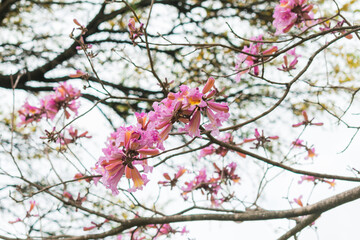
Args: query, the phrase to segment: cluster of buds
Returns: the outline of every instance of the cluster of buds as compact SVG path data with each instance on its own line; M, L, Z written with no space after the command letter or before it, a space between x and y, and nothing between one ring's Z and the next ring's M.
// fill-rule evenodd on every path
M68 200L78 206L81 206L83 202L87 200L86 196L81 197L79 192L78 195L76 199L73 198L72 194L66 191L64 191L63 194L64 197L70 199ZM77 211L78 211L77 207L76 210Z
M176 228L174 228L167 223L163 224L151 224L141 227L139 227L132 231L126 234L126 235L130 235L130 239L133 240L143 240L148 239L145 235L147 230L156 230L156 231L155 235L154 233L151 239L157 239L158 237L165 236L168 238L177 233L179 233L182 235L189 233L189 231L184 226L180 231ZM122 240L125 235L118 235L116 240Z
M61 145L67 145L73 143L75 143L78 139L83 138L91 138L91 136L88 136L88 131L86 131L82 133L79 135L78 130L73 128L71 125L70 128L66 129L69 136L70 137L67 137L63 134L59 134L58 143L59 141Z

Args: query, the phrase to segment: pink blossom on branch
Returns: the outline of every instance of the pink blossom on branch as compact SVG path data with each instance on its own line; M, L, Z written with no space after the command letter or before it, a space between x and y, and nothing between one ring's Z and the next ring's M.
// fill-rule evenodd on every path
M144 25L142 22L139 27L136 27L135 20L134 18L130 18L129 21L128 26L130 34L130 38L134 45L136 45L135 40L144 34L144 28L143 30Z
M307 148L308 155L305 157L306 160L310 158L313 158L319 155L315 153L315 148Z
M300 206L303 207L303 205L302 200L301 200L303 196L301 194L298 198L294 198L294 202Z
M145 173L152 170L147 165L146 157L158 154L159 150L152 146L160 140L158 132L148 125L144 128L140 122L137 126L122 127L118 128L116 132L112 133L107 142L107 148L103 149L104 156L99 159L94 170L98 173L102 175L102 179L103 183L106 187L111 189L114 195L118 194L117 185L123 175L127 178L133 180L133 187L129 190L134 191L143 187L148 181L146 174L140 174L136 166L142 166ZM138 121L145 116L138 114Z
M245 46L242 50L243 53L238 54L237 57L235 68L238 72L235 79L237 83L241 80L241 76L246 73L250 72L251 68L253 71L254 75L258 76L260 73L259 67L259 63L267 58L267 55L270 55L276 52L279 49L275 46L272 46L264 50L263 49L263 45L265 45L261 42L263 41L262 35L259 35L261 36L251 38L252 41L249 46Z
M170 186L172 190L172 188L177 185L178 180L187 170L183 167L180 166L178 172L176 174L175 173L173 178L170 177L168 173L164 173L163 175L166 180L167 181L159 181L158 184L162 184L164 186Z
M265 137L263 129L262 132L261 136L259 132L256 128L255 130L255 135L254 133L255 138L246 138L244 139L244 143L252 142L255 141L255 146L254 148L264 147L267 142L270 142L270 140L275 140L279 138L278 136L271 136Z
M288 71L296 69L295 67L298 62L298 58L302 56L295 53L295 48L294 48L290 50L286 52L286 53L283 57L284 61L284 65L283 63L280 69L279 67L278 70L286 72L290 72ZM290 58L290 55L293 59L289 64L288 59L288 55Z
M283 33L287 33L295 25L299 27L303 25L310 26L314 24L313 12L312 14L311 10L313 9L313 5L307 4L307 0L281 0L279 5L276 6L273 15L274 20L273 24L276 29L276 36Z
M304 119L303 121L296 124L293 124L292 127L298 127L302 125L306 126L310 125L321 126L324 124L322 123L315 123L311 122L313 121L313 119L309 120L308 116L306 112L307 111L302 111L302 114Z
M64 110L65 115L66 119L70 117L69 109L76 114L80 104L77 100L81 95L80 90L75 88L67 82L62 82L59 86L54 88L55 92L46 96L40 100L40 107L36 107L31 105L26 101L25 103L18 112L20 117L21 121L18 125L25 125L35 121L35 122L39 122L43 118L53 120L57 114L60 110Z
M182 131L186 131L189 135L193 137L195 136L200 137L200 127L205 114L210 122L204 125L205 130L212 131L217 134L219 128L229 117L229 108L227 103L216 102L213 98L215 89L210 91L214 86L215 80L210 77L201 92L198 88L190 88L189 86L185 85L180 86L180 91L175 93L169 93L167 97L160 102L154 102L153 107L154 111L149 112L149 121L151 121L160 132L161 142L163 142L167 137L175 123L181 123L186 125L178 130Z
M326 183L330 185L330 188L334 188L336 183L334 179L330 181L331 180L327 180L322 178L315 177L313 176L304 175L300 177L302 178L298 181L298 184L302 184L305 181L310 182L314 182L312 183L316 184L320 182Z

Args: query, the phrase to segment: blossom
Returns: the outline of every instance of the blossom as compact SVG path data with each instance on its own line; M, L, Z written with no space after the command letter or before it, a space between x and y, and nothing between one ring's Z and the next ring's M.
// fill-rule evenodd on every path
M201 92L198 88L191 88L186 85L180 85L180 91L175 93L169 93L167 97L160 102L154 102L153 107L154 111L151 111L148 115L150 123L151 122L155 125L155 129L160 130L160 144L166 139L175 123L180 122L186 125L178 130L181 131L185 131L191 136L201 137L200 132L200 126L205 114L211 123L204 125L205 130L213 131L216 132L223 123L228 120L230 114L228 113L229 109L227 103L216 102L213 98L215 89L210 91L214 86L215 80L210 77Z
M308 155L304 158L306 159L313 158L319 155L315 153L315 148L307 148Z
M327 23L328 22L323 22L324 27L320 27L321 32L322 31L326 31L331 29L331 22ZM341 28L345 22L345 20L341 21L337 22L337 24L332 28ZM342 34L346 34L346 31L344 30L342 31L333 31L331 32L335 35L336 32L338 32ZM344 37L351 40L353 38L352 34L348 34Z
M106 148L103 149L104 156L100 157L100 158L96 165L95 170L97 173L102 174L102 180L105 186L111 189L114 195L118 194L117 185L123 175L132 180L134 185L131 189L132 192L140 188L148 182L146 174L140 175L137 165L141 165L145 171L147 165L146 156L159 154L159 150L153 147L156 142L160 140L157 131L153 131L153 129L149 128L144 129L142 123L136 126L121 127L109 137Z
M134 45L136 45L135 40L144 34L144 28L143 30L144 24L142 23L141 22L140 27L136 27L135 20L134 18L130 18L129 21L128 26L130 34L130 38Z
M303 196L301 194L298 198L294 198L294 202L298 204L299 206L303 207L303 204L301 200Z
M31 213L36 205L36 202L34 200L30 200L30 205L29 209L26 213L25 217L21 218L23 219L19 218L19 217L12 221L8 221L9 224L13 224L15 223L24 221L24 219L31 217L37 217L40 215L36 214L31 214Z
M312 24L314 19L311 12L313 5L307 4L307 0L280 0L280 4L276 6L274 12L273 17L274 19L273 24L276 29L276 35L288 32L296 24L299 28L303 23L308 24Z
M263 130L261 136L259 132L256 128L255 130L255 135L254 133L255 138L246 138L244 139L244 143L246 143L256 141L255 146L256 149L260 147L264 147L265 143L270 142L270 138L271 140L275 140L279 138L278 136L270 136L266 137L264 136L264 132Z
M43 112L40 108L30 105L27 100L18 112L21 122L17 125L19 126L28 124L34 121L37 122L39 122L42 118L44 115L44 110Z
M292 142L292 145L295 147L305 147L305 145L303 145L303 140L297 139L296 140Z
M238 54L237 57L236 64L235 68L238 72L235 79L237 83L238 82L240 81L242 75L249 72L252 68L255 75L259 75L260 71L259 70L259 63L264 60L266 59L266 55L270 55L277 51L279 49L275 46L272 46L269 48L263 51L262 49L264 44L262 43L263 39L261 34L260 36L251 38L252 41L249 46L245 46L242 50L242 53ZM245 70L241 70L244 69L243 64L245 64Z
M79 135L78 130L73 128L71 125L70 127L66 129L68 133L69 136L70 134L70 138L65 136L64 134L60 134L59 139L58 137L58 142L63 145L67 145L73 143L74 143L80 138L91 138L91 136L88 136L88 131L86 131L82 133Z
M294 48L290 50L286 52L287 53L283 56L284 62L284 63L281 68L278 68L278 70L286 72L289 72L291 70L296 69L295 67L298 62L298 58L302 56L295 53L295 48ZM288 61L288 56L294 57L293 58L289 65Z
M307 125L312 125L321 126L324 124L322 123L315 123L311 122L313 121L313 119L309 120L308 116L306 112L307 111L302 111L302 116L303 114L304 119L303 121L296 124L293 124L292 127L298 127L302 125L309 126Z
M234 173L236 169L237 165L235 162L233 162L221 169L214 163L213 164L216 170L215 171L218 175L218 177L214 179L222 181L226 184L229 183L230 185L231 181L235 183L239 183L240 179L240 177Z
M81 173L76 173L74 177L74 179L80 179L77 181L80 181L85 180L87 182L91 182L92 178L92 177L85 176ZM88 178L85 178L86 177Z
M165 173L163 174L164 178L168 181L159 181L158 184L162 184L164 186L171 186L171 190L177 183L179 178L187 171L184 167L180 166L178 171L174 176L171 180L171 178L168 173Z
M185 200L187 199L187 193L191 192L195 190L201 190L202 193L207 192L207 195L210 195L212 202L212 203L216 205L215 197L220 189L220 186L215 178L208 178L206 173L206 169L204 168L200 170L198 174L192 181L186 182L185 183L186 186L181 188L183 192L182 195Z
M21 121L18 125L25 125L34 121L39 122L43 118L53 120L58 112L63 108L66 118L70 118L70 114L68 110L70 110L76 114L79 107L80 103L76 101L81 95L80 91L68 83L64 82L59 84L59 86L54 88L55 92L46 96L40 100L40 107L32 106L26 101L19 111L18 111Z
M304 181L313 182L314 184L318 184L316 183L321 182L326 183L330 185L330 189L331 188L335 187L335 183L336 185L334 178L332 181L321 178L316 177L312 176L304 175L300 177L302 178L298 181L298 184L300 184L304 182Z

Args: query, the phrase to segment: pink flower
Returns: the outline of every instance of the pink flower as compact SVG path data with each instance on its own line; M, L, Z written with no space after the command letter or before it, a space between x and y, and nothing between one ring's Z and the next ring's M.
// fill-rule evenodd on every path
M209 92L214 85L215 81L216 80L212 77L210 77L207 81L202 91L202 94L205 94Z
M306 159L313 158L319 155L317 154L315 154L315 148L309 148L307 149L308 155L304 158Z
M71 125L70 127L66 129L68 133L69 136L70 134L70 138L65 136L64 134L60 134L60 137L58 138L58 142L63 145L67 145L73 143L74 143L78 140L76 139L85 138L91 138L91 136L88 136L88 131L86 131L79 135L78 132L78 130L73 128Z
M193 115L193 116L190 121L188 127L188 132L191 137L195 136L200 137L200 130L199 130L201 118L201 114L199 110L197 110Z
M292 145L295 147L305 147L305 145L303 145L303 140L297 139L296 140L292 142Z
M104 156L100 158L96 165L95 171L100 174L102 174L102 180L105 186L111 189L114 195L118 194L117 185L123 175L125 174L126 178L131 179L134 183L132 191L142 188L148 181L145 174L141 175L135 165L141 165L145 172L151 171L151 169L147 167L146 157L150 155L156 155L160 151L152 146L160 140L159 134L155 130L150 128L149 124L145 130L142 124L137 125L138 126L122 127L118 128L117 131L112 134L108 140L107 147L103 149Z
M279 138L278 136L270 136L266 137L264 136L264 132L263 130L261 136L257 129L255 129L255 135L254 133L255 138L245 138L243 143L246 143L256 141L255 146L256 149L260 147L264 147L267 142L270 142L270 138L272 140L275 140Z
M208 155L213 155L211 154L215 153L216 150L213 145L211 145L207 147L201 149L200 152L199 158L200 158L204 157Z
M215 171L218 175L217 179L216 177L215 179L219 181L223 181L226 184L230 184L232 180L233 183L239 183L240 179L240 177L234 173L236 169L237 165L237 164L233 162L221 169L214 163L213 164L216 170Z
M179 131L186 131L191 136L196 136L200 137L200 128L202 116L201 112L206 113L206 116L210 119L210 124L204 126L206 130L217 131L220 126L229 118L229 113L228 115L229 108L226 103L219 103L214 101L213 97L215 89L208 94L207 94L214 85L215 80L213 78L209 78L202 92L200 92L198 88L191 88L185 85L180 86L180 91L175 93L169 93L167 97L160 102L154 102L153 107L154 111L151 111L148 116L151 123L155 125L155 129L161 130L160 135L162 141L161 142L165 140L176 122L180 122L186 125L182 128L179 128Z
M301 178L298 182L298 184L300 184L304 181L314 182L312 183L317 184L319 182L321 182L326 183L330 185L330 189L331 188L335 187L335 183L336 184L334 179L331 181L320 178L315 177L311 176L303 175L305 176L301 176Z
M303 204L301 200L303 196L301 194L298 198L294 198L294 202L298 204L299 206L303 207Z
M245 46L242 50L242 53L238 54L235 68L238 72L235 79L237 83L238 82L240 81L242 75L249 72L252 68L255 75L259 75L259 68L258 64L262 61L267 59L266 55L270 55L276 52L279 49L275 46L271 46L270 48L266 49L263 52L262 49L264 44L262 43L263 39L261 34L260 36L251 38L252 41L249 46ZM243 67L243 64L245 64L245 67ZM246 70L241 70L244 69Z
M276 35L288 32L296 24L299 28L303 23L308 24L313 24L313 17L311 11L314 5L307 5L307 0L281 0L279 5L276 6L274 12L273 17L274 19L273 24L276 29Z
M41 120L44 115L44 111L41 109L37 107L30 105L27 100L18 112L21 122L17 126L26 125L29 123L34 122L32 121L38 122Z
M286 55L283 56L284 62L284 63L281 68L278 68L278 70L286 72L289 72L291 70L296 69L295 67L298 62L298 57L302 56L295 53L295 48L288 51L287 51ZM294 57L290 64L288 62L288 56L292 56Z
M178 171L175 175L174 173L174 177L172 180L168 173L165 173L163 174L164 178L168 181L159 181L158 184L162 184L164 186L170 186L172 190L172 188L177 185L178 180L187 170L183 167L180 166Z
M216 148L212 145L209 146L202 149L201 149L199 157L200 158L204 157L208 155L214 154L214 153L219 155L223 157L225 157L229 150L229 149L220 146L217 148ZM232 135L230 133L226 133L225 135L217 139L221 141L222 141L226 143L234 144ZM239 155L244 158L246 157L246 155L238 152L235 152ZM230 151L232 151L231 149Z
M322 123L315 123L311 122L314 120L312 119L313 120L309 120L308 116L306 112L307 111L302 111L302 116L303 114L304 120L302 122L295 124L292 125L292 127L298 127L302 125L309 126L307 125L312 125L321 126L324 124Z
M306 181L315 182L316 178L317 177L312 176L305 175L301 176L301 180L298 181L298 184L300 184L304 181Z
M144 34L143 23L140 24L140 27L137 28L135 23L135 19L134 18L130 18L129 21L128 26L130 34L130 38L134 45L136 45L135 40Z

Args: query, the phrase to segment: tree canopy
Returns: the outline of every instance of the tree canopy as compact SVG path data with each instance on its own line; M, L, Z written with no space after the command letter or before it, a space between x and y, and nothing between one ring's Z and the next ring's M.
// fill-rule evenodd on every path
M360 63L357 44L360 26L355 17L360 6L355 0L273 0L269 1L197 0L74 1L66 0L2 0L0 7L0 88L5 100L0 109L1 142L0 179L1 214L6 223L0 224L0 238L5 239L142 239L191 238L190 224L196 221L248 222L282 219L281 230L274 226L279 239L301 238L301 231L308 227L316 230L317 219L325 212L360 198L360 167L351 159L336 163L326 158L335 151L345 154L352 148L359 130L357 104L359 85L356 79ZM335 140L326 139L327 133L350 129L352 136L344 138L340 132ZM335 142L339 148L317 148L317 143Z

